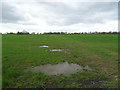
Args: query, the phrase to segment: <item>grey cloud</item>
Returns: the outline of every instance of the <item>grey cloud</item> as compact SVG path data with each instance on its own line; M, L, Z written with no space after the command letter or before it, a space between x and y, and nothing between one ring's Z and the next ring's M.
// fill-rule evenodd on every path
M118 3L118 20L120 20L120 0Z
M48 2L46 3L41 3L40 6L41 4L44 8L48 9L48 10L56 15L56 17L52 16L54 17L51 16L47 19L49 24L64 25L69 25L79 23L103 23L108 20L116 20L117 18L117 4L119 3L115 2L98 2L94 3L90 2L81 3L81 1L79 4L79 2L75 5L78 5L77 8L70 6L70 5L68 6L63 3L58 2L54 3L53 2L49 3ZM62 23L61 20L61 19L64 19ZM56 20L54 20L50 19L52 18ZM84 8L81 8L82 7Z
M32 5L36 5L38 8L39 11L39 8L44 8L45 12L39 12L41 11L35 12L35 13L31 11L29 14L34 17L39 19L39 17L44 19L49 25L59 25L57 26L66 25L70 25L80 23L92 23L90 24L99 23L104 23L105 21L112 20L117 20L118 11L117 10L118 6L117 8L118 3L116 2L84 2L77 2L75 5L77 6L72 6L70 2L70 5L68 2L68 5L63 2L38 2L36 3L32 3ZM27 25L33 24L34 26L34 23L28 23L29 20L25 21L26 19L26 18L22 12L18 11L17 10L15 6L8 3L3 3L2 11L2 15L3 23L18 23L18 21L21 21L25 23L20 23L18 24L23 24ZM25 4L29 6L31 6L30 2L26 3L22 2ZM19 4L17 5L23 5L21 4L23 3Z
M21 12L21 14L16 13L20 11L16 11L18 10L13 6L6 2L2 2L2 22L5 23L16 23L21 20L24 20L24 17Z

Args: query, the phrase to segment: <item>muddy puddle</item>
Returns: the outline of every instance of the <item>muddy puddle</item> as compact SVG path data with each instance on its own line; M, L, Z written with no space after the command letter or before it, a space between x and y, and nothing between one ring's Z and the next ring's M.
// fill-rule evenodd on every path
M63 74L64 76L68 76L77 72L85 70L89 70L91 69L87 66L83 67L77 64L70 63L66 62L62 63L61 63L54 65L48 64L35 67L33 67L27 68L27 71L38 72L42 72L46 74L47 75L58 75Z
M38 46L41 47L50 47L45 45L44 45L42 46Z
M51 49L53 50L49 50L52 51L64 51L60 49Z

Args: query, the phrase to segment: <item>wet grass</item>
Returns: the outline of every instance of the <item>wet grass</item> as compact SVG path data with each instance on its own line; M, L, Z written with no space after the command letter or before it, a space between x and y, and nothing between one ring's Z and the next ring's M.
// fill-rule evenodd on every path
M14 88L12 87L19 88L38 88L42 87L47 88L116 88L118 85L118 79L117 81L118 75L118 35L100 35L92 34L90 35L4 35L2 36L3 44L2 61L3 59L3 87L6 88ZM50 76L40 72L24 72L25 69L32 66L37 66L50 63L51 64L56 64L60 62L66 62L79 64L83 66L89 65L88 66L93 70L89 71L79 72L67 77L62 75L58 76ZM57 52L51 52L52 49L61 49L65 51ZM50 47L46 48L41 48L42 45L47 45Z

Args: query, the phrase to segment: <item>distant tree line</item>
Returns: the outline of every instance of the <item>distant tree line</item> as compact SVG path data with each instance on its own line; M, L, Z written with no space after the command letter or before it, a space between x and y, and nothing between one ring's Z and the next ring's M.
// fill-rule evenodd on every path
M111 32L76 32L72 33L64 32L48 32L40 33L36 33L37 34L120 34L120 32L113 32L109 31ZM12 34L25 35L29 35L30 34L29 32L25 31L21 32L16 32L18 33L8 32L10 33L7 32L6 34ZM33 34L31 35L35 34L35 32L32 32L31 34ZM1 32L0 34L2 34Z
M46 32L42 34L120 34L120 32L76 32L72 33L62 32Z
M29 34L29 32L23 33L25 32L17 32L17 34L24 35Z

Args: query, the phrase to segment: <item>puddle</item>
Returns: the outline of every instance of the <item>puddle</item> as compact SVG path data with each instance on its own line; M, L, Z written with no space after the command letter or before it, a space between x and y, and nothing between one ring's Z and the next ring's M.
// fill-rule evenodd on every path
M50 47L48 46L44 46L46 45L42 46L38 46L41 47Z
M64 51L60 49L52 49L54 50L49 50L52 51Z
M48 64L35 67L31 67L27 69L27 71L38 72L42 72L46 74L47 75L58 75L63 74L64 76L68 76L74 73L85 70L89 70L90 68L88 66L84 67L80 66L81 65L71 63L71 64L67 62L63 62L65 63L61 63L54 65Z

